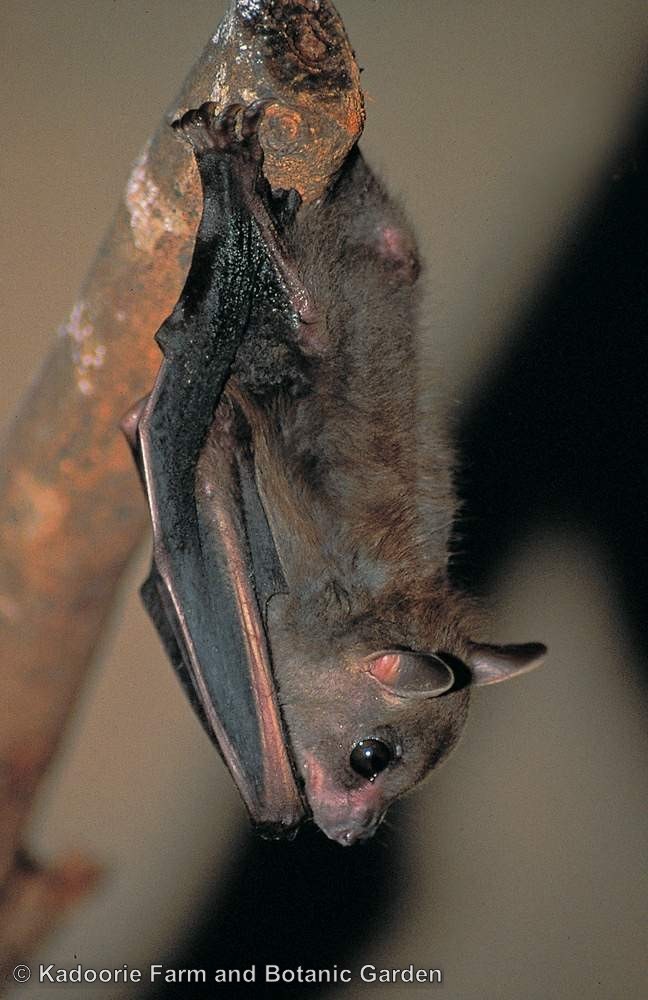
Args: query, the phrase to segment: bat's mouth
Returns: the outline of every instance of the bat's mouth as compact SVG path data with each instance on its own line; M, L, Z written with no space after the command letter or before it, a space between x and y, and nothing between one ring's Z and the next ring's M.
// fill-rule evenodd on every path
M345 826L325 828L318 824L328 838L345 847L352 846L366 841L372 838L384 816L384 812L362 828Z

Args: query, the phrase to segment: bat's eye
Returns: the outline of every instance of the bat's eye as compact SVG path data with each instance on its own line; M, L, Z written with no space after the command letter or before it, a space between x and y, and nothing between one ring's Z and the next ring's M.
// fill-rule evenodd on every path
M392 749L380 740L370 738L358 742L351 751L349 763L352 769L358 774L366 779L371 781L390 764L394 757Z

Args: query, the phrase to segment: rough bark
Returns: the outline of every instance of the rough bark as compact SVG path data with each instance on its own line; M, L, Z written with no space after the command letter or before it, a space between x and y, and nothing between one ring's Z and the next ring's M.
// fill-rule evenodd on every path
M61 334L6 437L0 457L0 684L3 690L0 713L0 967L10 968L55 922L68 905L94 883L98 869L78 859L45 868L26 861L20 847L34 794L59 742L125 566L145 527L145 506L129 452L118 429L118 421L132 403L149 391L161 358L152 336L176 301L187 270L200 210L199 184L192 157L167 124L180 113L209 99L223 104L271 96L276 102L266 113L261 135L266 154L266 172L274 187L296 187L307 202L320 196L361 130L364 116L357 67L341 22L329 0L240 0L234 2L185 82L180 95L135 164L114 221Z

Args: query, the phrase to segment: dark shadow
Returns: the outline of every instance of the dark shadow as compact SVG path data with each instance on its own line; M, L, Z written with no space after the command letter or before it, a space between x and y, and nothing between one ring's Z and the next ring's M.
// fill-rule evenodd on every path
M619 589L629 628L641 649L646 653L648 538L648 101L636 123L631 141L603 171L598 193L575 229L571 242L559 251L557 265L484 379L460 429L463 507L454 571L458 580L472 589L485 589L491 575L533 519L568 521L595 537L607 560L612 581Z
M212 875L213 893L203 913L196 916L195 929L187 928L188 943L177 954L166 958L168 967L205 969L209 981L218 969L256 969L256 984L161 986L148 993L149 1000L159 1000L168 996L192 998L196 996L295 997L307 990L309 996L317 996L331 986L263 983L265 963L289 970L355 968L355 953L374 935L387 934L397 906L407 892L407 880L393 831L385 829L369 842L350 848L339 847L311 826L304 829L293 842L266 842L250 833L242 842L234 845L227 871L222 866Z

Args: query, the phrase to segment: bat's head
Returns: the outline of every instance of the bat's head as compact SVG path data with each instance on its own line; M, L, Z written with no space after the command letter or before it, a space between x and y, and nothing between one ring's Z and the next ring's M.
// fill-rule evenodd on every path
M335 654L335 661L311 665L294 662L280 673L281 698L294 752L314 821L328 837L345 846L371 837L391 803L422 781L456 744L465 723L471 686L498 682L530 669L541 661L546 647L536 643L518 646L465 645L462 659L440 650L423 654L406 649L356 650Z

